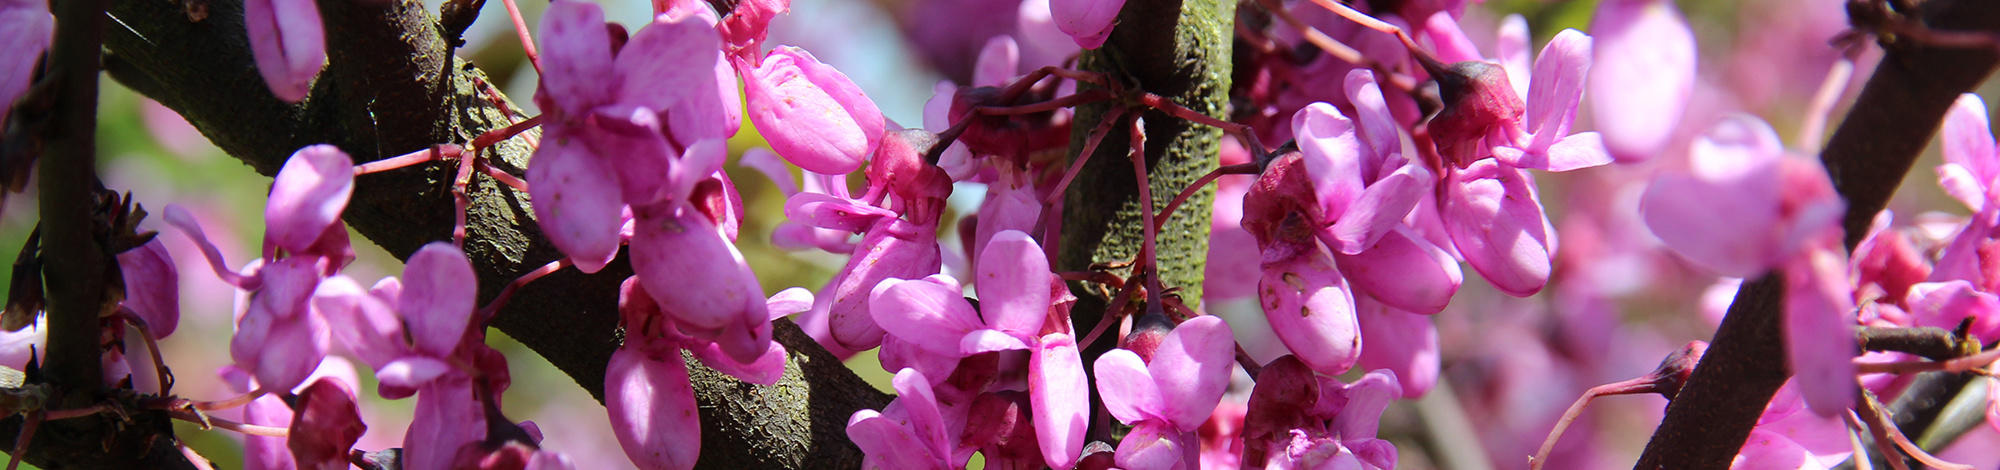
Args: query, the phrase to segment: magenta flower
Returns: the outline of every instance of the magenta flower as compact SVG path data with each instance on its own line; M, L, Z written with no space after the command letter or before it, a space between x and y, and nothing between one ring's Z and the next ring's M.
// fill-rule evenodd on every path
M1085 49L1095 49L1103 45L1114 27L1118 14L1125 2L1124 0L1049 0L1049 9L1054 22L1061 30L1075 40L1076 44Z
M1181 449L1191 449L1197 446L1192 433L1207 420L1227 387L1231 369L1234 365L1234 339L1227 324L1216 316L1199 316L1182 323L1161 340L1148 363L1130 350L1115 349L1099 357L1095 364L1098 389L1110 414L1125 423L1135 426L1134 434L1153 432L1152 438L1128 436L1120 445L1117 458L1120 466L1127 468L1184 468ZM1166 459L1163 466L1144 463L1150 455L1160 455Z
M745 88L750 118L775 152L797 166L816 173L841 174L852 172L880 146L885 130L885 120L873 101L845 75L799 48L787 46L772 50L762 62L746 71Z
M1250 397L1243 430L1244 450L1242 464L1247 468L1332 468L1387 469L1396 467L1397 453L1393 444L1377 438L1377 427L1382 411L1401 393L1391 372L1379 370L1370 372L1351 384L1344 384L1335 379L1316 375L1302 363L1287 356L1265 366Z
M870 312L869 298L887 279L911 279L938 273L942 263L933 227L920 225L887 215L880 215L870 224L848 262L820 292L813 309L808 315L826 317L832 341L843 349L860 351L882 344L884 331Z
M1848 277L1849 264L1842 248L1839 219L1844 209L1823 169L1813 160L1787 157L1772 129L1756 118L1734 117L1721 122L1708 134L1697 140L1691 150L1689 174L1659 174L1641 197L1641 210L1647 224L1669 249L1695 263L1733 277L1751 277L1773 268L1785 269L1786 301L1784 312L1787 355L1806 402L1817 413L1825 417L1851 406L1856 387L1853 360L1857 351L1852 326L1856 323L1854 289Z
M1697 69L1697 48L1693 32L1670 0L1619 0L1601 3L1590 26L1594 39L1593 68L1587 87L1594 98L1592 109L1606 149L1621 161L1643 161L1665 150L1693 92Z
M145 322L149 332L157 339L169 336L176 330L180 316L179 275L173 259L161 241L157 238L142 245L135 247L117 255L117 260L125 287L123 306Z
M1509 167L1494 160L1483 160L1462 171L1449 173L1446 199L1440 202L1439 212L1445 229L1462 258L1499 290L1514 296L1531 296L1545 286L1552 269L1551 259L1557 248L1556 234L1543 211L1531 177L1525 170Z
M1592 38L1574 30L1564 30L1551 39L1536 59L1524 95L1517 89L1515 72L1484 62L1460 62L1438 72L1439 87L1447 106L1430 120L1428 125L1443 156L1462 169L1491 155L1510 167L1560 172L1603 165L1612 161L1597 132L1570 134L1591 62Z
M24 93L32 82L35 69L43 53L51 45L55 19L50 12L46 0L8 0L0 3L0 24L9 25L0 34L0 56L0 123L7 121L6 116L16 100Z
M763 348L754 354L740 354L727 338L719 343L683 333L680 318L663 309L665 305L643 287L638 277L627 279L621 287L620 315L627 332L625 344L614 353L606 371L606 405L617 439L633 463L643 468L693 468L700 449L700 423L694 393L681 352L684 348L714 369L752 383L774 385L784 370L786 353L782 345L770 341L769 317L754 331L744 335L761 337ZM811 302L803 289L789 289L759 306L782 315L802 310Z
M866 409L857 411L850 417L846 429L847 435L866 455L863 467L891 469L943 469L962 468L974 449L961 445L952 429L965 427L962 422L954 426L946 421L947 415L942 412L929 380L921 371L905 368L896 373L892 382L899 396L881 411Z
M300 101L309 93L312 81L326 62L324 30L315 0L246 0L243 5L243 18L254 58L260 74L272 92L280 99L288 103Z
M761 44L766 38L769 24L775 17L789 11L790 0L746 0L734 3L734 10L726 12L726 17L719 28L725 43L732 51L732 57L753 58L761 51Z
M320 469L324 470L343 469L349 466L349 452L367 429L356 404L354 393L343 381L320 378L299 393L294 406L296 410L289 431L287 445L299 469Z
M1941 152L1946 162L1936 169L1940 183L1947 193L1974 211L1981 211L1994 196L1995 179L2000 176L2000 155L1996 155L1995 140L1990 130L1986 107L1978 95L1967 93L1954 102L1942 125L1941 138Z

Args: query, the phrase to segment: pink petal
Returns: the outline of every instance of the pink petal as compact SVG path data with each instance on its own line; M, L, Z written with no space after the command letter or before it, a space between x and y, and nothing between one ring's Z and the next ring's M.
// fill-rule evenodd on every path
M418 469L430 468L435 469L450 468L461 448L474 444L486 435L485 414L468 380L461 379L453 382L427 386L419 393L412 419L403 439L403 468Z
M327 321L332 336L338 339L347 349L364 363L378 369L407 352L401 318L392 311L390 305L362 288L347 276L335 276L320 283L312 298L312 305Z
M961 339L958 355L969 356L986 352L1025 350L1031 347L1020 338L999 330L981 329L969 333Z
M793 314L810 310L814 300L813 293L801 287L792 287L781 291L766 300L767 309L770 313L770 320L776 320Z
M26 90L31 83L34 71L40 61L42 54L52 43L54 20L45 1L14 1L0 7L0 24L10 25L0 32L0 51L8 51L0 56L0 110L9 109ZM0 111L0 121L4 121L6 112Z
M1318 373L1339 374L1352 367L1361 348L1361 340L1353 311L1354 300L1345 281L1325 257L1308 255L1275 264L1266 264L1259 288L1260 303L1273 330L1294 355Z
M872 317L868 301L872 290L886 279L913 279L938 273L941 265L940 253L931 231L897 218L876 225L868 231L854 255L816 299L815 310L830 313L829 327L833 337L842 347L852 350L864 350L880 343L883 331Z
M1622 161L1643 161L1665 150L1693 92L1697 68L1697 50L1695 36L1686 21L1669 0L1627 0L1603 2L1597 10L1590 29L1594 33L1593 68L1588 82L1596 128L1604 134L1605 147Z
M580 272L595 273L616 256L618 250L622 200L613 169L583 146L580 140L553 129L544 136L542 145L532 160L526 174L536 217L545 234L555 246L572 260Z
M1949 329L1955 328L1966 318L1974 319L1968 333L1980 339L1994 338L1996 332L2000 332L2000 298L1991 293L1981 292L1965 279L1945 282L1926 282L1910 286L1906 297L1905 304L1916 321L1916 326L1928 326Z
M961 295L961 289L956 281L947 275L935 274L919 280L886 279L875 286L868 298L868 310L875 321L890 334L937 354L959 355L961 341L968 333L981 328L979 316Z
M1042 337L1030 359L1029 388L1036 434L1045 463L1057 469L1070 468L1081 456L1085 430L1089 413L1088 384L1075 340L1065 333L1052 333Z
M645 468L692 469L700 450L701 427L695 399L686 367L677 353L663 357L652 357L638 348L624 347L613 353L606 374L605 400L613 432L633 464Z
M1419 165L1405 164L1395 172L1375 182L1360 193L1338 218L1337 222L1318 233L1338 254L1357 254L1374 247L1383 236L1403 225L1402 221L1435 184L1430 174Z
M243 6L244 20L253 54L259 72L272 92L280 99L289 103L298 102L308 94L314 77L325 63L324 31L316 4L311 0L247 0Z
M222 256L219 250L206 236L204 232L193 216L180 206L171 204L166 206L163 212L163 218L167 224L179 230L200 248L213 273L224 282L241 289L248 290L257 288L261 283L260 279L244 275L232 270Z
M759 284L740 252L722 236L706 218L689 210L681 210L674 214L641 214L629 252L633 267L646 289L658 302L663 312L675 319L682 331L698 338L713 339L712 333L740 321L768 321L768 312Z
M1363 190L1362 161L1374 159L1362 154L1362 144L1355 134L1354 124L1330 104L1319 102L1300 110L1292 119L1292 128L1319 204L1329 214L1342 214L1353 200L1360 198Z
M1986 198L1986 188L1990 180L1984 180L1974 174L1972 169L1953 163L1946 163L1935 167L1939 182L1945 193L1975 211L1984 207Z
M1373 370L1352 383L1340 388L1322 387L1322 393L1336 393L1344 399L1334 400L1323 397L1318 401L1321 406L1338 403L1339 410L1331 423L1343 440L1371 439L1375 437L1382 413L1390 403L1403 395L1395 375L1387 370Z
M1526 130L1534 135L1530 148L1536 150L1545 149L1557 140L1568 135L1591 65L1592 41L1589 35L1566 28L1551 39L1537 58L1527 96Z
M384 364L376 371L382 387L391 388L417 389L429 384L435 379L453 371L453 366L438 358L419 356L406 356Z
M1735 117L1721 122L1707 135L1696 141L1690 152L1690 175L1660 174L1642 195L1641 212L1647 224L1669 249L1691 261L1730 277L1751 277L1768 268L1778 255L1772 232L1780 217L1780 177L1782 158L1774 132L1755 117Z
M1219 316L1203 315L1185 321L1168 334L1155 351L1152 362L1146 366L1156 382L1165 408L1159 410L1180 432L1192 432L1207 420L1228 387L1231 371L1235 364L1235 340L1230 328Z
M1967 169L1981 188L1989 187L1996 176L2000 176L2000 161L1996 161L1995 143L1990 126L1985 105L1978 95L1967 93L1955 101L1942 124L1941 143L1942 154L1946 163L1958 165ZM1970 204L1973 209L1978 209L1980 205Z
M1150 420L1161 420L1169 409L1159 385L1155 382L1148 367L1138 355L1127 349L1113 349L1100 356L1093 365L1098 391L1108 413L1123 423L1134 424Z
M992 184L988 186L987 194L978 211L971 253L979 253L987 248L994 235L1007 230L1017 230L1023 232L1032 232L1044 209L1031 185Z
M1354 289L1401 309L1424 314L1438 313L1446 306L1462 282L1462 273L1455 259L1408 228L1399 226L1370 249L1355 255L1333 254L1341 271L1354 285Z
M1114 26L1119 12L1124 4L1125 0L1049 0L1050 15L1058 28L1073 39L1077 45L1085 49L1097 49L1106 41Z
M307 469L346 468L349 464L349 452L367 429L356 404L354 392L339 380L319 379L298 394L296 403L297 411L292 421L287 445L299 468Z
M827 194L812 192L800 192L791 196L786 202L786 214L788 218L816 227L847 232L857 232L867 230L881 220L898 216L894 211L866 204L858 201Z
M230 342L231 357L237 364L250 370L268 391L290 390L304 381L324 358L330 337L325 322L317 315L301 314L288 318L253 312L244 316Z
M884 119L876 105L845 75L798 48L786 46L771 51L761 65L750 71L745 81L750 118L775 152L806 170L824 174L844 174L854 171L879 145L885 130Z
M1529 185L1530 179L1520 170L1497 167L1493 178L1472 179L1455 183L1443 208L1445 224L1458 251L1471 266L1498 289L1511 295L1526 296L1539 291L1547 281L1551 268L1552 242L1538 201ZM1499 165L1489 159L1474 164L1474 171L1483 165ZM1467 174L1479 173L1468 169Z
M940 408L929 379L918 370L905 368L898 371L892 379L892 385L899 395L896 401L907 418L915 436L929 448L934 455L949 455L951 450L945 419Z
M721 59L721 39L714 27L699 18L683 18L678 21L654 21L634 33L611 61L611 74L599 78L616 78L616 102L641 106L657 110L665 110L684 99L684 94L717 92L713 68Z
M1398 383L1403 398L1415 399L1425 394L1436 384L1440 369L1440 349L1437 329L1426 316L1398 310L1373 299L1363 297L1357 299L1358 321L1361 333L1368 345L1362 351L1357 365L1365 369L1385 369L1392 372Z
M1788 358L1803 397L1810 408L1820 416L1831 416L1852 406L1856 390L1855 367L1852 362L1857 350L1852 326L1855 322L1854 305L1845 275L1847 264L1844 257L1829 250L1814 250L1787 264L1784 324Z
M1173 429L1167 423L1147 422L1135 426L1121 441L1115 454L1115 462L1119 468L1140 469L1178 470L1187 468L1185 454L1192 450L1188 447L1199 447L1197 442L1184 442L1176 438L1185 433Z
M1747 441L1730 465L1731 470L1786 470L1825 469L1813 457L1811 453L1792 440L1778 433L1753 429Z
M179 300L179 278L173 259L161 241L156 238L147 243L121 253L116 256L126 291L124 305L145 322L150 333L156 339L165 338L175 331L180 317Z
M944 457L931 454L930 448L913 434L911 430L875 410L865 409L855 412L847 423L846 431L848 438L868 456L864 468L903 469L943 468Z
M1021 53L1018 43L1009 35L1002 34L989 38L979 52L974 68L971 85L976 86L1004 86L1016 76Z
M1563 137L1544 150L1540 157L1544 159L1538 168L1553 172L1562 172L1605 165L1613 161L1612 155L1608 153L1602 136L1595 132L1584 132Z
M580 117L590 109L610 102L616 89L606 86L607 77L614 77L614 59L601 8L592 2L564 0L551 3L542 18L540 28L543 78L540 87L562 112Z
M265 436L255 436L245 435L244 440L244 467L251 469L269 469L274 470L291 468L296 463L284 438ZM248 424L277 427L290 427L293 412L278 395L266 395L253 400L250 404L243 407L243 421Z
M1346 97L1355 108L1355 122L1360 140L1365 146L1364 150L1368 156L1361 175L1366 179L1372 179L1378 176L1383 162L1398 160L1401 155L1401 144L1398 123L1392 115L1371 70L1364 68L1357 68L1349 72L1345 80Z
M1422 34L1429 39L1436 49L1437 58L1442 62L1449 63L1484 60L1477 48L1459 26L1458 19L1447 12L1441 11L1433 14L1425 20L1425 26L1422 30Z
M265 213L267 237L279 247L294 254L305 251L331 226L336 224L353 191L353 162L347 155L331 145L314 145L299 150L288 159L275 178Z
M992 328L1029 337L1039 333L1051 305L1049 280L1052 276L1043 249L1031 238L1021 231L1007 230L994 235L980 254L977 270L981 315Z
M404 287L396 305L408 327L408 332L417 350L435 357L449 356L466 334L475 305L477 293L476 276L468 259L453 245L443 242L433 242L418 250L407 262L403 279Z

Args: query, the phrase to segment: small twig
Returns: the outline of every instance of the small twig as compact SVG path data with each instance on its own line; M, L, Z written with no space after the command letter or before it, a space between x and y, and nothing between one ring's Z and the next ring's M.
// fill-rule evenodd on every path
M194 413L183 410L168 410L169 415L173 418L249 435L283 438L290 436L288 428L248 424L220 418L210 417L204 414Z
M531 35L526 25L522 14L515 0L502 0L508 13L523 48L524 54L538 74L542 74L542 68L539 62L539 55Z
M1121 107L1112 107L1089 133L1081 150L1060 179L1042 198L1043 207L1055 209L1055 202L1064 195L1067 187L1081 171L1101 143L1124 116L1125 110ZM1045 214L1042 218L1050 220L1057 219L1049 217Z
M1177 196L1161 209L1159 220L1161 224L1170 219L1174 212L1202 188L1225 175L1256 174L1259 170L1257 163L1252 162L1219 167L1198 179L1195 183L1182 190ZM1162 225L1154 225L1156 230Z
M568 258L564 258L545 265L518 277L505 286L488 304L480 308L475 316L475 324L483 324L494 315L507 303L518 289L529 283L567 267L572 266L572 261Z
M1858 403L1864 408L1858 411L1863 415L1879 447L1892 443L1905 454L1928 468L1950 470L1973 470L1972 466L1948 462L1934 456L1912 443L1900 429L1895 426L1884 411L1884 408L1872 392L1864 391ZM1884 458L1893 466L1903 468L1903 462L1892 450L1884 447Z
M414 165L451 158L458 158L466 151L457 145L449 144L442 144L405 154L356 165L353 172L356 176L402 168Z

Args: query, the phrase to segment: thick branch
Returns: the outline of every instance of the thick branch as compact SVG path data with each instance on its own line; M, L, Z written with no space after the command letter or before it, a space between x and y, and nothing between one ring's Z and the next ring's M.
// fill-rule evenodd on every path
M125 28L112 31L107 43L113 77L179 112L221 148L268 176L295 150L311 143L335 143L360 163L444 143L464 143L477 134L512 122L481 93L482 72L452 55L430 15L414 0L319 2L326 24L329 63L303 103L285 104L271 97L255 70L243 29L241 1L212 0L207 19L191 23L174 2L121 0L110 11ZM883 407L888 398L868 386L788 322L778 325L778 338L792 353L785 380L773 388L748 386L690 363L703 412L703 464L722 468L773 468L858 462L859 453L844 437L844 423L853 410ZM622 261L593 276L566 270L526 285L497 316L492 324L538 352L601 401L605 369L616 342L616 288L631 271ZM453 211L448 165L427 166L362 176L344 219L357 231L398 257L406 257L425 243L450 239ZM472 184L465 249L478 271L482 299L489 299L518 275L544 265L560 256L537 228L526 195L484 178ZM489 155L496 165L520 173L532 151L516 140L495 147ZM766 433L799 432L778 440Z
M1234 0L1136 0L1125 4L1112 35L1102 48L1084 53L1079 65L1082 69L1098 71L1212 117L1224 118L1231 83ZM1070 186L1065 194L1058 271L1082 271L1097 263L1132 261L1140 249L1143 234L1137 178L1129 157L1129 126L1119 125L1102 142L1077 179L1091 184ZM1148 183L1154 209L1165 206L1177 194L1216 167L1221 131L1150 110L1142 114L1145 122ZM1161 284L1178 290L1187 305L1196 305L1202 298L1202 281L1208 241L1213 188L1205 188L1190 199L1157 232L1156 253ZM1071 288L1080 300L1072 312L1077 331L1088 331L1103 319L1111 293L1074 281ZM1130 103L1101 103L1078 107L1072 130L1071 152L1080 152L1088 134L1111 107ZM1115 335L1107 335L1094 344L1082 345L1086 367L1116 343ZM1108 438L1107 430L1093 430L1092 438Z
M1936 131L1946 110L1959 95L1971 90L1994 70L1997 55L1990 49L1953 49L1904 42L1892 44L1844 121L1827 144L1822 159L1849 208L1844 219L1848 247L1858 242L1875 214L1882 209L1905 174ZM1746 440L1764 406L1788 376L1780 331L1781 283L1774 274L1744 286L1688 384L1670 404L1665 417L1634 468L1726 468ZM2000 30L2000 3L1985 1L1933 0L1921 4L1927 26L1941 30Z

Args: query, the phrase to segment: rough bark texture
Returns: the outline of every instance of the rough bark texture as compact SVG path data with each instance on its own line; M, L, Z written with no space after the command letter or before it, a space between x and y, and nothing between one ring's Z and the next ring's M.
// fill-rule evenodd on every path
M1929 46L1906 40L1887 45L1887 52L1843 122L1829 140L1821 157L1848 207L1844 220L1847 247L1854 247L1936 131L1948 107L1961 94L1971 90L1993 72L1997 57L1993 50ZM1776 273L1743 286L1703 359L1684 388L1669 405L1668 412L1634 468L1725 469L1745 442L1764 406L1788 376L1781 331L1782 284ZM2000 3L1972 0L1934 0L1921 3L1922 21L1934 30L2000 32Z
M1079 68L1104 73L1135 88L1161 95L1205 115L1225 119L1232 72L1231 53L1236 2L1225 0L1135 0L1127 3L1109 40L1101 48L1083 53ZM1057 271L1082 271L1097 263L1132 262L1143 241L1138 185L1131 159L1129 126L1118 126L1104 139L1065 196ZM1149 190L1155 210L1166 205L1183 189L1218 166L1217 154L1222 131L1151 111L1143 113ZM1179 208L1157 234L1156 253L1162 286L1178 289L1182 300L1191 307L1200 303L1214 189L1205 188ZM1102 319L1112 293L1095 284L1071 282L1071 290L1079 299L1071 314L1079 332L1090 330ZM1078 108L1072 130L1071 153L1080 152L1087 136L1110 107L1127 103L1099 103ZM1094 359L1116 345L1115 328L1093 344L1081 345L1085 367L1093 367ZM1092 439L1109 439L1108 429L1092 429ZM1109 422L1100 415L1093 423Z
M189 22L176 1L120 0L109 11L117 23L107 39L108 69L114 78L178 111L221 148L267 176L273 174L294 150L315 143L333 143L362 163L446 143L464 143L480 133L512 123L481 91L484 73L453 56L435 20L414 0L318 2L326 24L329 61L305 101L289 105L273 98L257 74L244 31L241 0L212 0L207 19ZM786 320L779 322L776 338L792 352L783 382L770 388L747 385L690 362L704 418L702 465L709 468L795 468L856 465L861 453L845 438L844 423L855 409L884 407L889 397L871 388ZM632 272L622 260L593 276L566 269L519 290L492 323L554 364L602 401L605 369L618 341L616 306L618 284ZM431 164L362 176L344 219L358 232L398 257L406 257L428 242L450 240L453 217L450 164ZM481 299L490 299L511 280L560 256L537 228L527 195L480 176L471 184L465 248L478 273ZM518 138L495 147L488 155L496 165L520 175L531 152Z

